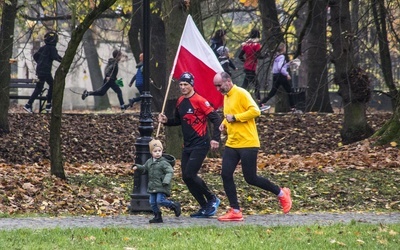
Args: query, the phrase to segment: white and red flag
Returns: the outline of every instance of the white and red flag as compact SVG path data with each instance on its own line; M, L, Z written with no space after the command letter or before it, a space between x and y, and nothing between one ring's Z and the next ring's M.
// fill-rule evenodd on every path
M210 46L206 42L196 26L190 14L188 15L174 62L171 74L174 79L179 79L183 72L190 72L194 77L194 87L195 91L209 101L216 110L223 105L223 95L214 87L213 80L216 73L224 71L222 67Z

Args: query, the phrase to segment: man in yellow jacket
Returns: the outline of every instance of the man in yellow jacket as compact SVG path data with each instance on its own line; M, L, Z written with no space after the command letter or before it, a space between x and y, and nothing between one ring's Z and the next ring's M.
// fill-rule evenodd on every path
M260 145L255 119L260 115L260 111L257 105L249 93L244 89L233 84L230 75L224 71L216 74L213 81L215 86L224 96L224 108L223 106L224 119L219 128L221 132L228 134L222 161L222 170L221 174L223 182L224 189L230 204L230 208L225 215L218 217L218 221L243 221L243 216L238 201L236 188L233 175L239 161L241 161L243 175L247 183L271 192L278 196L279 201L285 214L290 211L292 204L289 188L281 188L267 179L257 175L257 156Z

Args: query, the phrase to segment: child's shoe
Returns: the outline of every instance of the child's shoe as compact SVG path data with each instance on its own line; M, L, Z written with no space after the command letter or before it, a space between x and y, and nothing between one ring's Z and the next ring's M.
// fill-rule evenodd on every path
M154 218L150 220L149 219L149 223L163 223L162 214L161 212L156 212L158 213L154 213Z

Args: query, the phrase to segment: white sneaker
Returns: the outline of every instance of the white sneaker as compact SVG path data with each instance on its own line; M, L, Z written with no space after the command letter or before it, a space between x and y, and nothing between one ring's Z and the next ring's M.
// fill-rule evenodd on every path
M26 104L23 108L23 109L29 113L33 113L31 105Z
M302 110L297 110L299 109L292 108L291 111L293 114L303 114Z
M297 110L293 112L296 114L303 114L303 111L301 110Z
M272 107L269 105L264 105L260 107L260 111L265 111L270 109Z
M50 113L52 109L52 105L50 104L46 104L46 105L45 109L47 113Z

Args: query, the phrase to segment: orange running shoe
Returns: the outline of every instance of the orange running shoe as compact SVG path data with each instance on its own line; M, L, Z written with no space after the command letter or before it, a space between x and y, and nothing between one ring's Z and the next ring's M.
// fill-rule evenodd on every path
M288 188L282 188L281 190L283 191L284 195L282 197L278 197L282 208L284 213L287 214L291 209L292 205L292 201L290 193L290 189Z
M236 213L232 207L231 210L230 208L226 214L219 217L218 218L219 221L243 221L243 216L241 211L237 212Z

